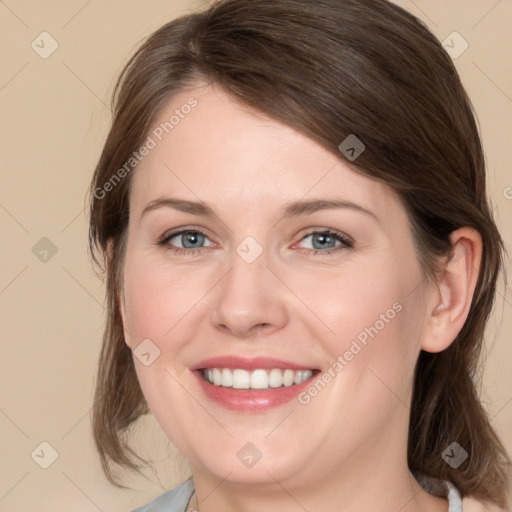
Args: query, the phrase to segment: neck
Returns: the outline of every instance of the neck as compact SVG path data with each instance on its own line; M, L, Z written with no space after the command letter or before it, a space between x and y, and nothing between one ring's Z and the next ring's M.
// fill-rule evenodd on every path
M396 437L403 439L402 432L385 433L377 439L368 441L340 464L334 467L334 471L322 472L318 464L305 468L300 472L301 476L279 480L272 476L272 471L266 471L267 477L254 482L237 482L231 479L234 473L227 470L224 480L192 466L192 469L197 496L196 504L190 503L199 512L258 512L262 510L269 512L289 512L329 510L336 510L340 512L359 512L364 509L384 512L448 512L448 505L446 500L432 496L422 489L408 470L406 447L401 450L397 448L405 443L398 443Z

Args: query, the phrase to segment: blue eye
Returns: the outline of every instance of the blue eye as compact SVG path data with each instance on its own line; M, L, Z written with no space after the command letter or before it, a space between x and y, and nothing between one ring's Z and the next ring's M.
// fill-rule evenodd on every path
M345 249L353 247L353 242L339 232L331 230L327 230L323 231L314 231L304 236L301 240L301 243L308 239L311 239L309 243L310 247L306 247L307 251L316 254L330 254Z
M206 238L204 234L194 231L183 232L175 235L168 240L170 241L175 238L179 239L181 238L182 243L181 247L186 248L197 248L204 244Z
M182 230L164 235L158 242L159 245L179 254L198 255L202 253L205 248L215 246L203 232L193 229L184 229ZM319 255L327 255L353 247L353 241L339 232L327 229L323 230L312 231L306 235L300 240L299 244L309 239L309 247L302 247L308 254Z
M183 230L166 235L159 241L159 245L165 246L172 250L180 253L182 252L190 254L194 253L198 253L205 247L214 245L211 243L204 245L206 241L210 241L205 234L197 230L189 230ZM176 239L176 241L170 242Z

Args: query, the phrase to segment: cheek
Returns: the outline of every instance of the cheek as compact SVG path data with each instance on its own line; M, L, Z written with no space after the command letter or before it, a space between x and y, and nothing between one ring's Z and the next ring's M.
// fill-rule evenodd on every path
M163 264L156 264L152 261L135 256L126 262L125 271L125 298L127 318L130 332L135 333L138 337L154 339L157 344L170 337L172 332L187 316L195 307L200 306L200 299L204 295L208 282L206 276L202 276L200 271L193 274L189 271ZM135 339L135 345L142 339Z
M192 430L182 415L176 414L176 410L187 410L190 406L190 397L180 383L186 382L185 369L182 363L183 347L187 345L186 333L190 331L189 318L202 308L198 302L202 295L199 285L201 279L192 279L184 272L177 271L134 252L125 262L125 294L127 333L133 351L137 377L146 400L151 411L171 441L185 446L184 433ZM151 358L158 354L148 366L137 355L143 351L136 348L144 341L146 343L144 352L149 352Z
M388 387L401 396L406 394L410 385L418 352L423 324L422 320L423 308L420 289L421 273L415 259L406 255L401 260L391 253L388 258L340 267L338 271L302 273L288 282L313 314L306 312L304 316L306 328L313 330L313 338L319 340L327 357L325 363L337 375L342 371L345 377L336 380L336 386L343 384L344 390L356 388L367 397L377 396Z
M404 312L410 312L418 309L415 299L415 294L410 292L419 281L419 273L415 268L405 269L399 265L388 264L384 261L373 267L366 265L347 265L336 271L330 268L328 272L303 272L294 277L290 276L287 282L307 307L311 313L303 318L316 318L316 325L327 328L330 334L321 337L333 350L343 349L346 342L357 338L362 342L390 330L390 325L399 332L403 328ZM308 320L309 325L314 325L312 320Z
M125 335L134 353L135 365L139 381L150 408L158 419L168 408L162 403L169 398L173 403L181 403L187 397L178 383L187 378L187 355L192 341L196 338L199 325L209 318L206 301L202 300L218 279L218 274L205 268L192 270L176 265L170 265L154 258L145 257L142 251L132 251L126 259L124 270L124 282L126 313ZM138 347L144 340L150 340L149 348L159 355L148 367L137 359ZM171 423L175 423L177 418L173 418Z

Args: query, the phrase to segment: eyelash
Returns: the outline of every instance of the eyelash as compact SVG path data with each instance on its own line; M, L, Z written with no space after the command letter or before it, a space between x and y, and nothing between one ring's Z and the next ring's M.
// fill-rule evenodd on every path
M320 255L332 255L343 250L351 249L354 245L353 241L341 233L331 229L327 229L323 230L312 230L301 238L300 242L309 237L316 234L327 235L341 242L341 244L331 249L324 250L314 249L301 249L302 251L306 251L306 254L311 254L315 256ZM204 236L208 238L205 233L198 229L192 229L188 228L167 234L164 234L156 244L168 250L181 255L197 256L203 253L203 251L208 247L204 247L195 249L179 248L168 244L169 240L177 236L192 233L196 233Z

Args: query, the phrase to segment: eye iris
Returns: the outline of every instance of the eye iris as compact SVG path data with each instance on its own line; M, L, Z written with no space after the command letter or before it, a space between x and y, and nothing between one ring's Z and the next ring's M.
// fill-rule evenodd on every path
M195 248L196 244L200 244L205 241L204 240L204 236L199 233L195 232L190 232L182 235L183 243L183 247L188 248ZM187 244L192 244L190 245Z
M320 248L326 248L324 247L334 248L335 246L335 242L334 237L328 234L322 233L324 234L317 234L313 235L313 246L315 249ZM320 245L320 247L315 247L315 242L318 242ZM332 242L331 246L328 244Z

